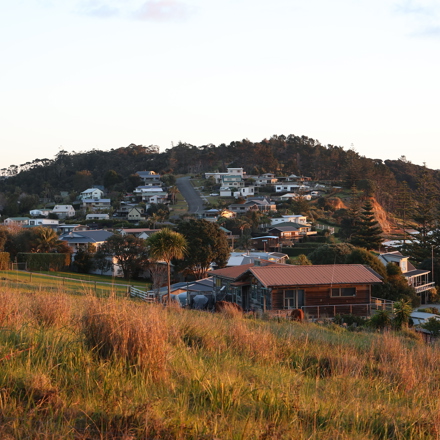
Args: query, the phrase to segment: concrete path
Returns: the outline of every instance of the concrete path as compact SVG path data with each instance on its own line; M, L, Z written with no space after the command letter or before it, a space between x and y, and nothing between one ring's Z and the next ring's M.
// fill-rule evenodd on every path
M190 177L188 176L186 177L181 177L176 179L176 185L182 195L185 199L188 205L188 212L192 214L197 214L201 213L204 209L203 203L204 201L201 196L199 192L193 187L190 181Z

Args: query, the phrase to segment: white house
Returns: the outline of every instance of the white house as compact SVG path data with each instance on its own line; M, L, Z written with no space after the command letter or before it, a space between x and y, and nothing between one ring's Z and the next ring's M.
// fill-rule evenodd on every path
M249 186L247 187L243 187L238 189L238 191L234 191L233 195L234 195L235 198L243 197L254 196L254 186Z
M6 225L10 226L13 225L24 226L29 224L29 220L31 220L27 217L13 217L5 219L3 224Z
M288 222L300 224L308 225L307 218L306 216L302 215L282 215L281 218L271 218L271 225L275 225Z
M111 200L109 199L84 199L83 202L82 206L83 208L92 212L96 212L106 210L110 210L111 208Z
M59 224L59 220L57 219L48 219L45 218L41 219L29 219L28 225L31 226L39 226L50 227L54 229L58 229Z
M51 211L48 209L34 209L29 212L32 217L47 217Z
M82 200L93 199L100 199L103 197L104 193L103 191L97 188L90 188L86 190L82 192L81 191L80 197Z
M86 215L86 220L108 220L109 218L109 214L95 213L91 213Z
M160 177L160 175L153 171L137 171L136 173L142 180L143 184L147 186L150 185L156 185L156 186L161 184Z
M279 184L275 185L275 192L292 192L305 191L310 190L310 187L300 183L291 183L293 184L287 183L282 183L284 184Z
M61 219L74 217L75 215L75 210L72 205L55 205L55 206L51 212L56 215Z
M213 177L216 183L221 183L223 176L239 176L243 179L246 173L243 170L243 168L227 168L227 172L225 173L216 172L212 173L205 173L205 178L208 179L211 177Z

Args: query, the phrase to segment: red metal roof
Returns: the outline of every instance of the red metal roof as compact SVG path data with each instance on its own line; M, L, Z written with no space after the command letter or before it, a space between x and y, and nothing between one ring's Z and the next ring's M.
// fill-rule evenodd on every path
M238 277L244 273L250 268L254 266L254 263L253 263L242 265L230 267L214 270L208 273L211 275L216 275L222 277L234 279L238 278Z
M293 265L278 265L270 266L252 267L248 270L266 287L273 286L294 286L342 284L372 284L381 283L381 277L369 267L361 265L344 264L336 265L297 266Z

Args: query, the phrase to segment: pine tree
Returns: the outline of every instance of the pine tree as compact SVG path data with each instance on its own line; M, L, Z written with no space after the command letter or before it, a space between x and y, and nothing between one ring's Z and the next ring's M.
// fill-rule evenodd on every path
M352 237L350 241L354 246L366 248L367 250L376 249L380 247L382 240L381 234L383 232L379 224L375 219L374 211L372 203L370 199L367 199L362 207L362 212L360 215L360 220L357 226L355 234Z

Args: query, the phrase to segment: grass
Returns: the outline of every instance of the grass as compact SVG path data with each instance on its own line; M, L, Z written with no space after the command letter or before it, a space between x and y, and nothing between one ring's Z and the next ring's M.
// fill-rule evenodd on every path
M121 296L125 296L127 292L127 280L115 280L110 277L100 277L86 276L82 277L77 274L65 273L34 273L22 271L1 271L0 284L0 288L16 288L23 292L32 293L43 290L55 292L62 291L77 294L86 294L92 292L99 295L106 296L113 294ZM150 286L150 283L132 282L130 280L130 285L144 289Z
M302 324L285 321L244 318L237 314L222 315L137 303L124 298L69 295L60 291L56 296L43 290L32 294L11 288L2 288L0 296L0 439L271 439L434 439L439 437L440 352L438 345L426 345L412 333L353 333L333 325Z

